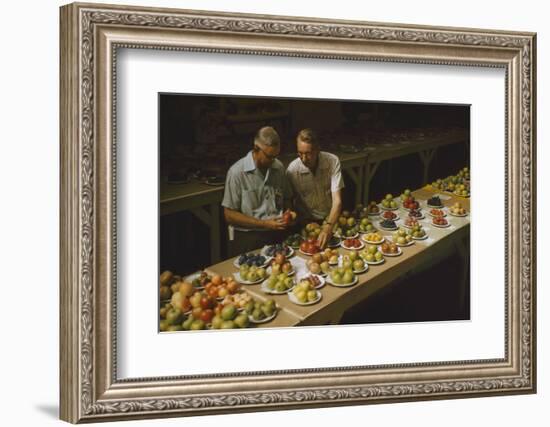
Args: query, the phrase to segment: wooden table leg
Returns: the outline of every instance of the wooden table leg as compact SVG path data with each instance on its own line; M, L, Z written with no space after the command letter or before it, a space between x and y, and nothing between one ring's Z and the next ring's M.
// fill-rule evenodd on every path
M427 185L428 181L429 166L437 149L435 147L434 149L430 149L418 152L418 153L423 164L423 178L422 185Z
M211 264L215 264L221 260L220 241L220 209L218 203L213 203L209 205L209 212L202 207L193 208L189 210L200 220L210 228L210 250Z

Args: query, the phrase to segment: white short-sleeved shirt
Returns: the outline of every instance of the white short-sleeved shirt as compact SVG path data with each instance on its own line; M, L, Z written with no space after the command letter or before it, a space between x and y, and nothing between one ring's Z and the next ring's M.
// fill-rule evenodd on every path
M222 206L238 211L246 215L260 219L269 219L277 217L282 214L285 199L290 199L292 195L290 186L286 178L283 164L277 158L268 169L265 176L257 169L251 151L246 156L232 165L227 174ZM241 227L234 227L238 230L245 231L251 230Z
M329 215L332 205L332 193L344 188L344 184L341 169L340 159L335 155L330 153L321 151L319 155L318 165L315 174L307 167L303 164L300 158L293 160L289 165L286 172L287 177L292 187L293 192L296 198L296 208L299 215L306 218L323 219Z

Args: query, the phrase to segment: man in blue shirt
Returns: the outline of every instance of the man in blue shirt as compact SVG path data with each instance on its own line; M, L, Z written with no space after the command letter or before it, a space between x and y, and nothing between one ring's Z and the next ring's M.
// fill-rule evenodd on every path
M244 157L231 166L227 174L223 202L225 220L234 230L233 240L230 232L229 255L233 256L263 247L264 245L281 242L284 237L283 233L289 226L282 218L283 210L290 205L291 189L286 178L284 165L277 159L280 151L280 137L272 127L264 127L259 130L254 139L253 149Z

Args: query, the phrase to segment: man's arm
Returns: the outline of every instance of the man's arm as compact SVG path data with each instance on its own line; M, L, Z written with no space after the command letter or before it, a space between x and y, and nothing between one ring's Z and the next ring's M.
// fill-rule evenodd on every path
M263 220L246 215L236 210L224 207L224 217L226 222L231 225L246 228L259 228L275 230L282 230L286 229L286 225L282 219L283 218L279 218L267 220Z
M331 210L327 219L327 224L323 225L322 228L320 235L319 233L318 241L321 247L324 248L332 236L333 230L336 223L340 215L342 208L342 204L341 189L331 193L332 197L332 203Z

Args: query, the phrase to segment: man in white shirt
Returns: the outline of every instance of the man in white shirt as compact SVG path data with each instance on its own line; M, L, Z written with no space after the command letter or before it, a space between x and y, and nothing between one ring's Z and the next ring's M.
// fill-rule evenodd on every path
M327 223L323 227L318 239L320 246L324 248L332 235L333 229L340 215L342 207L342 200L341 191L344 186L341 170L341 166L338 157L328 152L320 151L318 140L314 132L310 129L302 129L297 136L297 152L299 157L290 163L287 169L286 174L294 192L296 210L298 211L298 218L310 221L321 221L326 218Z

